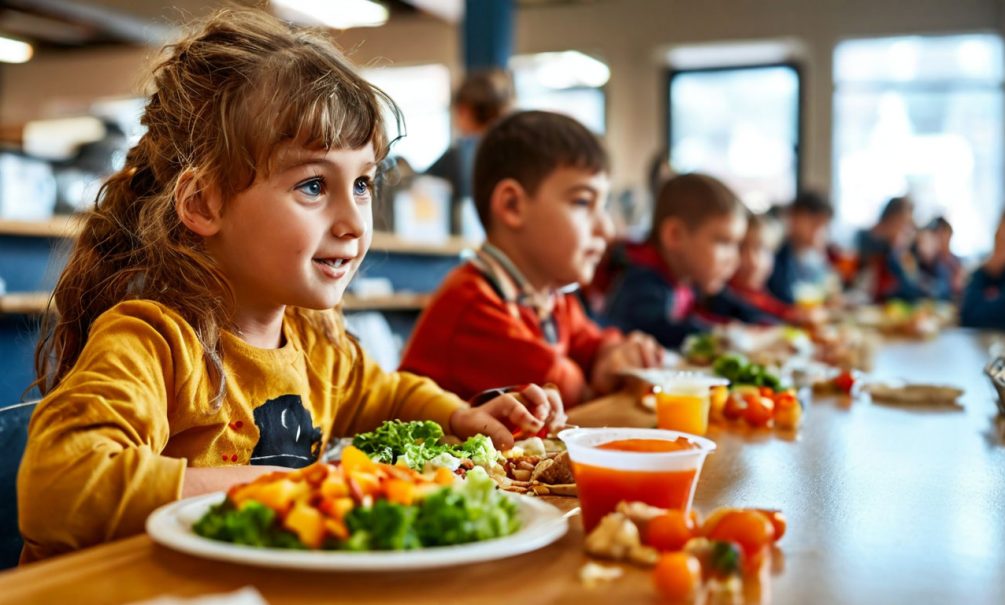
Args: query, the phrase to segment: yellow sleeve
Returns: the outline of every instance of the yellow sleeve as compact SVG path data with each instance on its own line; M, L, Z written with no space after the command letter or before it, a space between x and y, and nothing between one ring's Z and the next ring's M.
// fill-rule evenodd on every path
M99 317L93 325L79 360L56 389L40 403L30 422L28 444L18 475L18 501L20 528L26 544L24 559L33 560L142 532L146 518L156 507L180 498L186 460L159 455L170 437L168 411L174 396L174 373L178 356L187 339L181 327L153 303L123 303Z
M334 391L343 393L337 408L333 430L336 436L348 436L358 433L372 430L385 420L398 419L405 421L420 420L432 420L441 425L446 433L450 433L450 417L456 410L467 407L466 403L455 395L442 389L429 379L405 372L384 372L363 350L356 339L343 332L340 341L339 361L336 368Z

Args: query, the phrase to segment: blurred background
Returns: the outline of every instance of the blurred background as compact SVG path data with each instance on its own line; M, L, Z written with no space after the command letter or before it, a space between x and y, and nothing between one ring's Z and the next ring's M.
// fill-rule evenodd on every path
M954 252L966 257L991 248L992 228L1002 206L1003 31L1005 16L1002 0L487 0L274 0L269 8L288 19L325 24L369 78L386 89L405 111L408 135L394 150L415 171L425 171L448 147L457 130L451 119L451 93L469 70L493 65L511 70L517 107L554 109L572 114L604 137L612 155L615 206L628 227L645 220L649 178L657 162L666 161L674 171L702 170L725 179L755 212L790 201L798 189L810 188L830 194L838 213L832 230L838 241L873 223L882 204L892 196L908 194L916 201L918 222L944 215L955 227ZM138 136L144 77L159 46L178 35L179 27L225 3L191 0L6 0L0 14L0 127L9 153L44 160L57 169L48 182L46 167L3 157L1 218L34 218L51 212L48 205L26 199L24 175L34 175L33 195L55 196L54 210L65 211L91 202L96 188L80 175L114 168L126 146Z
M1005 0L367 0L273 0L267 3L193 0L7 0L0 5L0 354L8 362L0 379L0 402L20 399L32 378L31 355L50 291L75 231L63 217L92 205L102 179L123 165L126 150L143 134L139 122L149 73L161 47L179 36L188 23L224 6L264 6L286 20L325 26L368 78L387 91L404 110L407 134L392 150L394 161L375 209L379 235L344 307L382 364L394 368L403 341L434 288L482 235L462 179L441 169L449 150L459 151L461 174L478 134L458 109L465 78L490 68L502 71L513 106L568 112L603 137L611 154L613 190L610 208L622 237L646 232L654 182L674 172L703 171L725 180L755 213L789 204L799 191L813 190L834 202L831 241L850 249L857 233L872 226L889 198L910 196L918 226L943 216L953 227L952 250L971 267L990 251L1003 205L1003 42Z

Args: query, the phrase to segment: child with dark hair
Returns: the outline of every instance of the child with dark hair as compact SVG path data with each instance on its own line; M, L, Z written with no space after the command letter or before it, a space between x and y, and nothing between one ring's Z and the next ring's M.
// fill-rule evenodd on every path
M454 144L426 170L427 174L448 180L452 187L451 210L451 233L461 233L461 207L464 200L473 197L472 182L476 152L480 139L492 124L509 112L513 99L513 88L510 75L501 69L483 69L469 73L455 92L452 98L453 120L458 136Z
M451 273L421 316L403 356L402 369L431 377L441 386L466 398L499 385L535 382L556 384L567 406L615 389L622 369L659 365L663 351L654 340L643 334L622 335L617 329L602 330L587 317L577 297L570 292L579 284L589 283L614 229L604 207L609 188L607 155L596 136L570 117L548 112L532 111L513 114L499 121L483 138L477 156L474 175L474 200L488 239L472 260Z
M878 302L896 299L911 302L930 296L930 292L924 287L917 260L911 249L916 233L913 202L908 197L896 197L890 199L881 212L878 222L872 229L859 233L858 242L860 265L867 289L872 299Z
M960 311L961 325L974 328L1005 330L1005 215L999 222L996 232L993 251L984 264L974 271L964 291Z
M918 263L923 286L932 298L949 301L956 299L963 289L963 269L961 260L950 249L953 232L952 225L940 215L919 231L915 242L912 248Z
M767 283L767 288L776 298L789 305L795 304L799 288L806 288L821 293L825 293L835 276L828 257L828 228L834 213L833 207L825 197L812 191L804 191L797 196L787 209L788 228L786 238L776 252L773 271Z
M648 240L643 243L623 243L613 248L604 263L604 271L595 288L603 297L602 314L607 322L624 330L639 330L652 335L665 347L678 347L687 335L709 329L711 324L699 317L698 302L702 297L719 295L739 264L739 244L746 230L746 211L737 196L719 180L703 174L690 173L673 177L664 183L654 207L652 226Z

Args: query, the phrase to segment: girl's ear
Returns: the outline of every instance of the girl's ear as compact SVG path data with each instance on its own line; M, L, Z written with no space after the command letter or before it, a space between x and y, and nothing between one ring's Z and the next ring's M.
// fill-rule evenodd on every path
M179 175L174 194L175 209L182 223L191 231L202 237L210 237L219 232L222 206L220 198L195 169L186 169Z
M526 221L526 207L529 201L523 188L515 179L510 178L501 180L494 188L490 202L491 223L498 223L512 229L520 229Z

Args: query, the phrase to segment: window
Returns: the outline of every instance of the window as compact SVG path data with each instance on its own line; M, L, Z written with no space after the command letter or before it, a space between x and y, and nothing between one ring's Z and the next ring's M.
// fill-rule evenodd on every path
M834 145L833 196L836 202L839 222L857 229L872 226L888 198L908 193L916 203L916 219L923 223L941 214L954 226L953 250L959 255L970 256L991 249L994 227L1001 209L1002 183L1003 74L1001 37L986 34L918 36L843 41L835 48Z
M510 59L510 67L513 73L517 107L527 110L534 109L552 111L569 115L582 123L595 133L604 134L606 125L606 107L604 87L610 76L609 68L603 62L577 51L566 51L517 56Z
M697 171L717 177L733 188L750 209L758 212L766 210L773 204L790 202L799 186L800 112L800 75L793 64L774 64L675 70L670 72L668 90L669 107L668 132L669 161L674 171L679 173Z
M361 71L365 78L388 94L398 105L404 115L406 135L392 146L391 154L406 159L413 169L420 172L425 171L450 145L451 122L450 107L451 84L449 71L445 65L433 64L405 67L389 67L365 69ZM394 137L394 123L392 119L389 123L389 134Z

